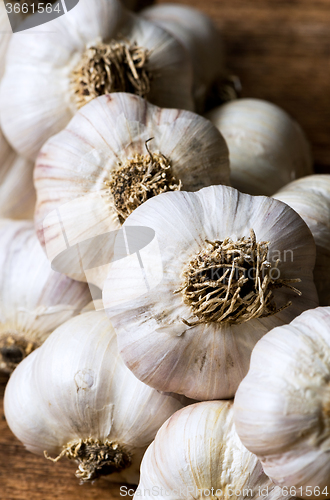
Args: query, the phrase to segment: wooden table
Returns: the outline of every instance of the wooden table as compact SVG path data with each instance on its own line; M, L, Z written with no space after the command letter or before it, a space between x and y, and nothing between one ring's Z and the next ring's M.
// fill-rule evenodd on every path
M181 0L181 3L197 7L213 17L221 29L228 53L227 66L240 77L243 87L243 97L256 97L266 99L281 106L295 118L303 127L312 145L317 172L330 172L330 0L235 0ZM1 406L0 417L0 500L83 500L120 498L118 487L112 487L104 479L91 484L80 486L74 476L75 464L64 460L56 464L51 463L42 457L38 457L28 453L7 428ZM6 376L0 376L0 393L2 397L6 381Z

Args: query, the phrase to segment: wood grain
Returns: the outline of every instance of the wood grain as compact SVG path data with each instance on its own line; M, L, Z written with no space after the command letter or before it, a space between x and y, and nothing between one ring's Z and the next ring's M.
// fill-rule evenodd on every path
M240 77L243 88L243 97L254 97L266 99L280 106L292 115L303 127L311 143L317 172L330 172L330 9L329 0L321 0L310 2L310 0L179 0L170 0L174 2L181 3L199 8L211 16L220 28L222 32L227 54L227 66ZM41 457L35 456L25 450L23 446L12 434L6 425L1 404L0 417L0 500L83 500L120 498L118 486L112 486L105 480L100 479L93 484L79 485L74 475L75 465L66 460L54 464ZM7 378L0 375L0 392L2 397Z

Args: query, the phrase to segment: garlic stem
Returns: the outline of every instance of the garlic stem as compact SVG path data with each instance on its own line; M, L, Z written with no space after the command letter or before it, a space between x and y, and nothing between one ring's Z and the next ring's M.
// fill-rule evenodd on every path
M272 288L288 287L301 296L300 291L293 287L289 283L302 281L300 279L284 280L279 278L279 271L272 277L273 269L277 269L278 260L274 268L267 259L269 241L257 242L254 230L250 229L250 237L243 237L234 242L231 238L226 238L222 241L206 241L207 246L189 261L183 272L184 281L182 287L173 293L182 292L184 303L190 306L193 315L198 317L198 320L190 322L182 318L183 323L191 327L199 324L212 322L223 323L240 324L255 318L270 316L291 305L291 300L280 308L276 308Z
M162 153L151 153L147 145L147 140L145 146L148 152L146 155L136 153L133 158L127 159L123 162L118 164L118 168L110 173L110 181L104 181L113 197L115 206L120 222L123 223L130 214L139 206L150 198L167 191L173 191L180 190L182 186L181 180L177 180L172 174L170 162Z
M131 457L124 447L115 442L107 440L101 441L97 439L89 438L69 443L56 458L50 457L44 450L44 456L55 463L65 456L69 459L74 459L78 464L78 468L76 472L76 477L80 479L84 482L91 481L101 476L109 475L113 473L122 471L131 465Z
M150 51L142 47L125 41L117 40L113 40L108 44L100 42L86 48L79 62L72 72L71 79L71 84L76 105L78 109L98 96L114 92L126 92L135 94L145 98L150 90L151 75L146 68Z

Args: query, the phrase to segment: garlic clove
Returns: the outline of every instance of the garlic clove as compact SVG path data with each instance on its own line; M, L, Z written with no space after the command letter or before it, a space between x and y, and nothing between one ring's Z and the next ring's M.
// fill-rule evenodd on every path
M311 153L309 144L300 126L285 111L271 103L257 99L238 99L214 109L207 116L223 135L228 145L230 154L231 182L232 186L241 191L254 195L265 195L270 196L282 187L295 179L313 173Z
M38 237L46 249L48 257L52 262L56 259L62 265L56 269L76 279L87 280L102 288L107 272L107 266L113 258L113 240L123 221L133 209L146 199L162 191L184 189L193 191L210 184L229 183L228 151L226 144L217 129L207 120L192 112L174 109L161 109L132 94L116 93L111 95L99 97L83 107L70 122L66 129L49 140L42 149L36 163L34 179L37 192L37 202L35 218ZM75 245L79 245L79 255L74 251ZM139 167L139 161L145 162L145 167ZM152 174L147 174L148 168L152 168ZM129 180L123 180L124 173ZM124 187L126 195L122 195Z
M142 460L140 482L134 498L167 498L174 499L181 498L185 499L198 498L224 498L228 496L241 500L249 498L256 499L263 498L268 500L284 498L279 489L265 474L258 459L243 446L236 433L233 421L233 401L209 401L195 404L179 410L166 421L159 430L154 440L147 450Z
M273 195L273 197L287 204L297 212L301 216L308 226L312 233L316 244L316 262L314 270L314 280L319 296L320 304L325 306L330 304L330 283L328 278L330 269L330 243L329 228L330 206L330 174L308 176L297 180L285 186L278 192Z
M129 460L124 469L116 473L115 469L109 478L114 481L134 483L138 481L140 463L143 453L164 421L182 405L175 397L161 394L140 382L125 366L118 352L115 332L104 312L88 312L61 325L31 357L21 363L10 378L5 394L5 412L7 421L11 429L31 452L41 455L46 452L48 456L67 456L78 460L77 476L84 481L107 473L115 466L107 456L108 463L102 471L102 463L93 461L93 457L83 454L95 444L96 452L102 449L109 455L118 448ZM114 458L120 458L117 452Z
M42 344L52 330L65 321L78 314L82 308L90 302L91 296L87 285L74 281L53 271L39 244L35 234L32 221L13 221L1 219L0 228L0 344L0 370L9 373L15 368L16 364L32 351Z
M239 383L247 372L252 348L263 335L275 326L287 323L304 310L319 305L312 273L315 260L315 246L311 233L301 218L287 206L269 198L246 195L226 186L210 186L195 193L183 192L166 193L149 200L134 211L125 222L122 231L132 234L136 230L136 245L141 234L141 228L147 227L154 232L154 243L139 250L139 259L133 252L128 257L112 262L103 290L103 301L108 315L117 331L119 347L126 364L140 380L160 390L178 393L199 400L233 397ZM239 270L231 256L242 252L247 260L242 259ZM115 246L120 246L121 241L118 235Z
M245 446L261 460L265 473L280 486L295 489L300 498L327 498L329 494L329 463L328 459L329 437L328 429L329 373L329 341L330 307L318 307L304 312L287 325L273 329L257 343L252 353L249 372L240 385L236 394L234 407L235 423L239 436Z
M103 57L102 52L114 40L126 47L126 42L132 50L140 46L148 58L144 68L150 75L150 89L148 99L158 105L163 106L193 109L192 92L192 71L191 64L182 46L168 33L159 27L130 13L116 0L101 0L92 3L88 0L80 0L76 7L65 15L51 21L48 25L52 30L46 33L39 33L45 29L39 26L30 30L30 35L22 45L20 36L12 38L8 51L8 62L0 90L1 113L1 123L6 136L15 149L24 156L34 160L41 147L47 139L64 128L80 106L95 96L105 92L92 80L86 86L84 82L90 75L89 67L97 71L94 67L97 57ZM24 74L24 79L17 79L18 72ZM104 72L99 68L101 78ZM131 79L127 76L125 82Z

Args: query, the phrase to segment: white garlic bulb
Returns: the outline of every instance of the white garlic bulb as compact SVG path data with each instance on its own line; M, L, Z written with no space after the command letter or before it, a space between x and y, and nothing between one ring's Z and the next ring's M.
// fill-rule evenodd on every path
M33 171L34 163L25 159L17 154L11 147L0 130L0 217L15 219L33 219L36 200L36 196L33 181Z
M278 192L273 195L273 197L287 204L297 212L301 216L308 226L312 233L316 244L316 261L314 271L314 281L318 292L320 305L330 305L330 233L329 229L330 223L330 175L326 174L322 175L318 174L299 179L285 186Z
M47 139L64 128L78 109L97 96L116 91L127 91L147 97L149 101L160 106L193 109L192 90L192 70L189 58L181 44L163 29L131 13L123 7L118 0L80 0L73 10L47 24L49 31L45 32L43 26L32 28L22 44L20 36L11 39L8 51L8 61L0 92L1 124L7 139L20 154L34 160L41 147ZM17 74L25 76L17 79Z
M201 12L189 6L169 3L156 5L143 10L140 14L150 21L156 23L169 32L181 42L190 55L194 70L194 97L197 109L203 112L205 104L205 100L212 85L219 79L224 77L224 55L223 44L219 30L217 28L210 18Z
M19 365L12 375L6 388L4 403L6 420L12 431L24 444L29 451L41 455L51 456L56 460L64 456L76 460L78 464L76 475L84 481L111 474L110 479L116 482L138 483L139 468L143 453L164 421L173 413L183 406L175 396L161 394L137 380L124 364L118 352L115 332L104 313L94 311L77 316L56 329L43 345Z
M32 221L14 221L1 219L0 224L0 370L10 373L22 359L41 344L55 328L65 321L80 313L81 309L90 302L91 296L87 285L72 280L53 271L43 251L35 234Z
M329 432L330 326L330 307L322 307L312 310L306 311L287 325L276 328L263 337L257 344L252 352L250 370L240 385L235 398L234 411L237 431L244 445L259 457L262 462L265 473L280 485L289 487L299 497L308 499L329 498L330 493Z
M238 99L214 109L207 116L219 129L225 138L229 148L231 173L231 185L240 191L255 195L272 195L283 186L297 178L313 173L312 166L312 159L309 144L300 126L287 113L277 106L268 102L257 99Z
M155 439L147 450L142 460L140 483L133 499L155 499L159 498L173 500L179 498L185 499L208 498L233 498L233 500L254 499L272 500L285 498L289 500L290 496L283 496L280 490L264 473L258 459L243 446L237 435L233 421L233 414L232 401L210 401L195 404L178 411L165 422L158 432ZM122 493L126 491L123 487Z
M136 250L113 262L103 289L104 306L117 332L119 348L126 364L140 380L160 390L175 392L197 400L232 398L240 382L248 370L251 351L257 341L272 328L289 322L303 311L318 306L317 295L312 275L315 259L315 246L311 233L303 221L291 208L276 200L264 197L253 197L226 186L210 186L195 193L177 192L161 194L138 207L126 220L115 244L115 251L121 251L127 238L130 247L135 243ZM147 228L154 236L153 241L144 247L138 244L146 237L142 228Z
M49 259L53 262L57 259L58 270L75 279L88 281L102 288L112 256L113 239L123 222L134 209L149 198L165 191L182 189L194 191L208 185L229 182L229 163L227 146L219 131L206 119L192 112L174 109L162 109L150 104L140 97L124 93L117 93L95 99L80 110L65 129L46 143L42 149L36 163L35 174L35 184L37 192L37 201L35 218L38 235L47 252ZM75 250L79 244L79 256Z

